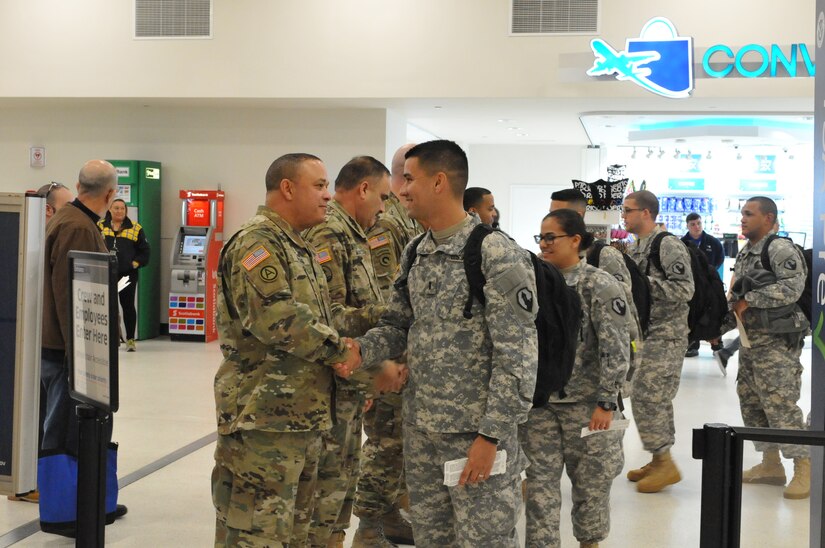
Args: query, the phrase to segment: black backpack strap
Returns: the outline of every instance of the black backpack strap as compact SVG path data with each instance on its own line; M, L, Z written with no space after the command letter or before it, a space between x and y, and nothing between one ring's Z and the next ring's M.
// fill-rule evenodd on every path
M467 300L463 311L463 315L467 320L473 317L471 311L474 299L478 300L482 305L486 304L486 299L484 296L483 290L486 283L486 279L482 271L482 257L481 248L483 240L490 234L498 230L484 224L478 224L472 231L466 242L463 252L463 259L465 274L467 278L469 286L469 291Z
M600 257L601 252L607 244L600 240L596 240L590 248L586 251L587 261L588 264L597 268L599 267Z
M661 232L653 237L652 241L645 274L649 276L650 266L652 263L658 270L663 271L661 264L660 253L661 243L665 236L675 236L668 232Z
M412 239L409 245L410 246L410 250L403 265L403 276L399 276L394 283L395 288L398 290L406 290L408 281L409 272L417 257L417 247L426 235L426 232L418 235Z
M777 234L773 233L767 236L760 255L760 259L763 269L768 271L773 272L770 262L769 251L769 247L772 241L780 237Z

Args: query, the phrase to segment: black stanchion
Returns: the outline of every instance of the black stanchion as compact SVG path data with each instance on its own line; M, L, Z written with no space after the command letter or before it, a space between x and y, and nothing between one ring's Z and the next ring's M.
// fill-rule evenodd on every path
M77 408L79 427L77 511L77 527L76 546L84 548L103 548L105 539L106 467L106 445L103 435L105 425L108 420L108 414L92 405L80 404Z

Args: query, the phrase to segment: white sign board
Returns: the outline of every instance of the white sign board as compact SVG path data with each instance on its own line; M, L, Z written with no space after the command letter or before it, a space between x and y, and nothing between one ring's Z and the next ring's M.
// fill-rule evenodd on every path
M122 185L118 183L116 197L124 200L127 204L131 202L131 185L127 184Z
M42 168L46 166L45 157L45 147L30 147L30 167Z
M72 308L71 329L71 350L72 366L71 385L73 397L99 407L116 410L117 404L117 324L116 289L112 287L114 278L113 272L116 268L116 259L105 253L70 252L71 268L71 298Z

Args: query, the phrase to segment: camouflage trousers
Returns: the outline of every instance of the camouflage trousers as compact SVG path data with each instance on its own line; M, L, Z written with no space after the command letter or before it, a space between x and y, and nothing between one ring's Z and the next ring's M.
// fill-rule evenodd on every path
M669 339L665 340L649 339L644 342L644 348L631 381L632 414L637 426L644 449L652 454L660 454L669 450L675 443L675 431L673 401L678 391L685 352L688 344L686 339Z
M373 407L364 415L364 429L368 437L367 441L362 445L361 468L354 504L354 512L358 517L376 519L392 511L397 507L398 499L406 493L403 469L403 454L401 396L397 394L389 394L374 401Z
M306 545L313 505L318 462L321 452L321 432L316 431L291 433L244 431L229 436L219 435L215 455L216 464L212 474L212 495L216 513L215 547L302 547Z
M752 348L739 347L739 369L737 379L737 393L739 397L741 412L745 426L787 429L804 429L805 425L802 412L797 403L800 397L802 369L800 357L804 341L802 334L785 336L775 335L753 334L751 338ZM783 454L786 458L809 457L808 446L796 445L779 445L762 442L755 442L756 450L762 452L781 448Z
M465 457L477 433L438 433L421 431L409 424L404 424L404 464L411 505L411 518L416 545L420 548L444 548L449 547L476 548L480 547L513 548L519 547L516 525L522 503L520 473L528 463L519 445L515 425L511 434L500 441L498 449L507 451L507 469L504 474L492 476L479 484L449 487L444 486L444 462Z
M326 546L328 540L333 531L343 530L349 527L356 484L358 480L363 416L364 396L353 389L338 390L336 405L336 425L324 434L322 452L318 468L315 511L312 517L309 539L312 546Z
M561 474L564 467L572 484L572 520L574 536L581 542L598 543L607 537L610 527L610 492L614 478L619 474L624 464L622 432L612 431L581 437L581 429L588 425L596 403L592 402L574 403L550 403L543 407L530 410L528 421L519 428L521 442L530 464L527 470L526 548L560 548Z

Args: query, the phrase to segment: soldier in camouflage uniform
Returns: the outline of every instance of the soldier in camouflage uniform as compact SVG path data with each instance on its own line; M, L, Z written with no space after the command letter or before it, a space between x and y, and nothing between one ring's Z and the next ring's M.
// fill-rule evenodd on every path
M562 209L551 212L542 222L540 247L543 259L560 269L569 285L575 287L580 296L583 309L581 332L572 376L564 389L565 397L554 394L545 406L531 409L527 423L520 427L520 437L531 465L527 470L526 547L560 548L561 472L565 468L572 484L572 517L574 534L583 547L594 547L608 536L610 522L609 496L613 480L620 472L624 463L621 432L605 432L581 438L581 429L587 425L593 430L608 430L617 409L618 394L627 373L630 355L630 340L627 328L629 310L622 285L605 271L590 265L578 254L590 246L594 237L587 232L582 218L574 210Z
M334 388L332 365L347 356L346 344L332 327L334 314L341 314L341 323L351 329L365 329L377 319L374 309L348 309L328 303L326 279L312 249L298 232L323 221L329 196L326 169L319 159L309 154L290 154L277 159L268 169L266 204L232 237L223 250L218 271L217 319L223 360L215 378L218 437L212 481L213 502L216 508L216 546L305 546L312 512L318 461L321 455L322 433L332 427L331 400Z
M748 200L742 210L742 233L749 241L737 256L734 272L736 282L731 288L730 306L741 318L751 347L741 344L737 388L743 420L746 426L792 429L805 429L803 414L797 403L800 396L802 365L799 358L810 326L797 302L805 286L807 267L802 254L792 242L783 238L773 238L768 245L767 257L770 264L770 272L765 269L762 262L763 251L777 216L776 204L768 197L755 197ZM756 449L763 453L763 462L743 473L743 482L786 485L786 474L780 458L780 446L756 441ZM781 445L784 457L794 459L795 474L784 491L784 498L797 499L808 498L810 489L810 460L807 446ZM730 321L727 327L735 327L734 321Z
M596 261L598 268L608 273L621 283L624 289L626 302L628 307L627 326L632 343L631 364L640 359L643 337L637 309L633 300L632 287L632 279L624 260L623 252L607 244L598 251L599 255ZM571 209L575 211L583 218L585 217L587 201L583 194L578 189L570 188L552 193L550 209L551 212L560 209ZM592 246L584 254L588 256L597 250Z
M627 229L638 237L628 249L628 254L648 276L651 286L651 307L649 329L642 355L631 381L633 415L645 450L652 453L652 461L643 467L629 471L628 480L637 482L637 491L645 493L654 493L681 480L681 476L670 455L670 448L675 442L675 431L673 401L678 391L684 354L687 347L689 301L694 291L689 251L677 236L665 236L661 241L659 257L661 269L650 261L651 244L655 236L663 231L655 224L659 204L655 195L645 190L632 193L625 198L622 215Z
M368 438L362 447L361 470L354 502L354 514L359 517L359 526L353 541L353 547L387 545L387 540L401 544L414 544L411 526L400 513L401 501L406 498L403 467L402 416L401 394L389 393L374 400L372 406L364 415L364 429ZM397 273L402 252L411 239L422 232L420 225L410 217L398 197L404 182L404 154L415 145L409 144L398 149L392 158L391 179L391 194L384 204L385 209L368 233L370 250L381 293L385 301L389 301L393 282Z
M342 168L335 182L335 196L329 204L325 221L307 231L303 236L316 249L316 260L324 272L332 302L356 308L362 308L383 303L371 258L366 230L373 225L389 192L389 171L377 160L368 156L354 157ZM312 546L343 546L344 531L349 525L360 462L363 408L365 404L365 393L348 381L338 378L336 382L336 424L324 437L324 449L318 471L318 500L312 522L309 538ZM365 331L349 331L342 328L339 333L348 337L361 336Z
M486 306L473 302L471 319L462 315L469 289L462 262L464 246L478 219L463 212L462 197L468 178L466 154L451 141L434 141L418 145L406 153L404 197L411 217L424 221L431 228L422 239L407 247L388 310L377 326L353 344L352 361L358 363L359 342L364 366L371 366L407 350L410 379L403 393L405 473L411 501L411 518L417 547L477 546L519 547L515 526L521 506L520 473L528 463L518 441L517 426L526 420L534 392L537 362L535 278L528 254L503 234L494 233L483 239L481 268L485 278ZM444 487L444 462L464 458L468 459L457 486ZM490 476L497 449L507 452L506 469L503 474ZM404 266L414 244L417 256L409 269Z

